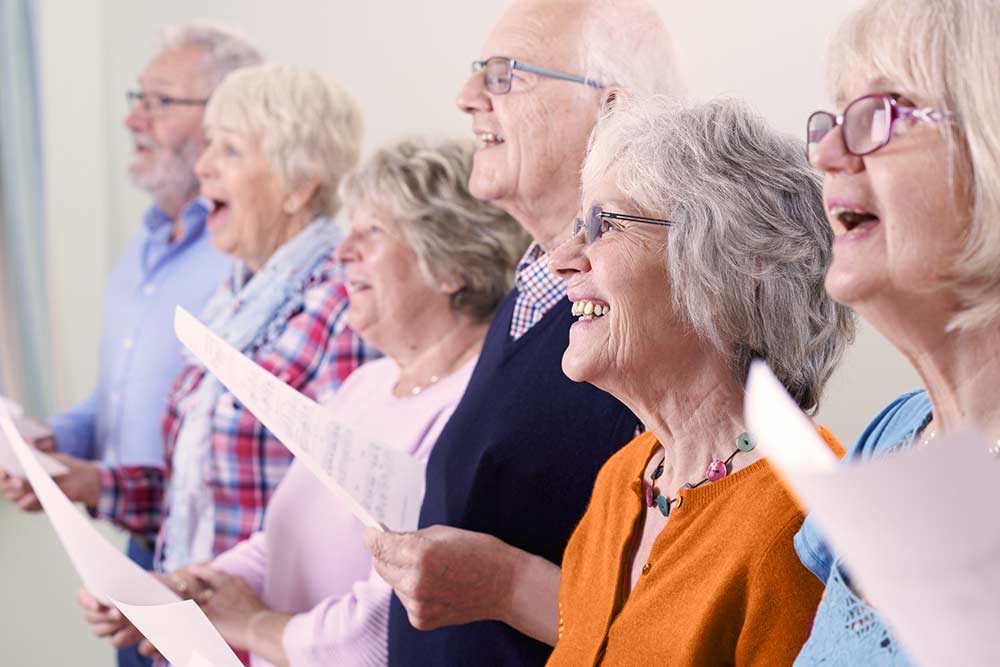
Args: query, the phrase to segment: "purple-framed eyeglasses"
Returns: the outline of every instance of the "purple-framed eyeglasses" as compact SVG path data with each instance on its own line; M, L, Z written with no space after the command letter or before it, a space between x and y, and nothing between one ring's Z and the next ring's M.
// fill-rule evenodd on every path
M840 116L824 111L816 111L809 116L807 123L807 138L806 157L811 161L815 149L825 136L837 126L841 126L841 135L845 149L850 154L857 156L868 155L884 147L891 141L893 124L900 119L912 119L927 122L939 122L955 117L954 113L925 107L921 108L902 105L897 102L898 95L884 93L865 95L854 100L848 104Z
M674 222L669 220L603 211L602 206L596 205L590 208L585 220L578 218L574 220L573 237L577 236L583 229L586 244L590 245L612 228L611 220L629 221L668 227L672 226Z
M509 93L511 89L514 69L536 74L542 76L583 84L596 88L605 88L604 84L590 79L560 72L532 65L505 56L495 56L482 60L472 61L472 72L484 71L485 87L488 92L498 95Z

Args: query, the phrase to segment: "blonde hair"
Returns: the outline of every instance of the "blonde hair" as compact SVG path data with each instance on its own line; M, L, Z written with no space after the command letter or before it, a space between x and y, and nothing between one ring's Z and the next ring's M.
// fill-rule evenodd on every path
M452 309L468 314L478 321L486 321L512 286L515 267L529 241L528 233L503 210L471 196L468 185L475 145L468 141L408 138L388 145L380 149L346 177L341 185L341 195L348 213L363 205L370 206L392 223L415 253L421 273L428 284L433 285L456 278L463 286L452 298Z
M318 189L309 204L311 214L334 216L339 208L338 187L341 179L358 162L363 126L360 109L348 93L336 83L307 68L276 64L265 64L237 70L228 76L213 94L205 113L205 123L224 125L227 129L259 135L263 151L287 187L296 188L313 179L319 180Z
M1000 65L1000 4L994 0L870 0L844 22L830 44L828 79L834 98L842 102L850 78L862 72L885 78L934 107L957 114L955 122L935 124L949 141L951 156L948 174L957 189L964 182L966 190L957 192L972 199L971 222L948 277L963 306L952 320L949 329L980 327L994 322L1000 317L1000 182L1000 128L995 121L1000 104L1000 90L996 73Z

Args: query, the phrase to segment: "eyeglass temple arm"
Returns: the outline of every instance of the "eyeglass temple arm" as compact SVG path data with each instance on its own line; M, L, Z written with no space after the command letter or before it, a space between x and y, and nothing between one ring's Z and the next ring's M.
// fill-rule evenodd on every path
M512 59L511 64L512 69L519 69L523 71L530 72L553 78L584 84L596 88L605 88L605 85L597 81L544 68L523 63Z
M674 225L673 221L655 218L615 213L601 212L600 217L617 220L632 221L654 224L668 227Z

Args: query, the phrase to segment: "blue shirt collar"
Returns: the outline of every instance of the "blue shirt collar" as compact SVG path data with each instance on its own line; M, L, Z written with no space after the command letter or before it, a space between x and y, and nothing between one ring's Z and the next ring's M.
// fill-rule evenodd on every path
M182 210L180 216L184 224L183 236L175 242L184 243L190 239L199 236L203 230L210 207L208 200L198 197L185 206ZM143 224L152 237L162 237L163 243L167 241L173 227L174 220L154 203L145 213L143 219Z

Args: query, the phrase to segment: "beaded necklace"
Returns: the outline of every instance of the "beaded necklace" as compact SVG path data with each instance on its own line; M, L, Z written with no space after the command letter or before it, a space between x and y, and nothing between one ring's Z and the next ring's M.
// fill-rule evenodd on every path
M685 483L682 488L692 489L697 488L705 484L723 479L731 472L731 464L736 455L742 452L751 452L755 447L755 443L749 433L745 432L736 437L736 449L726 460L716 459L712 460L706 470L706 477L695 484ZM668 498L656 492L655 483L662 475L664 470L665 455L650 475L650 484L644 488L644 499L647 507L657 506L663 516L668 517L675 505L680 508L683 498L679 496L675 498Z

